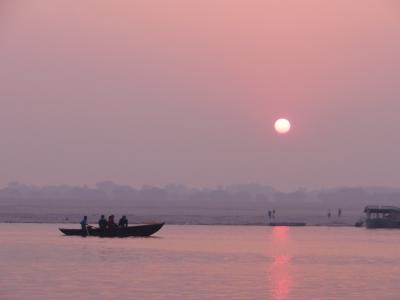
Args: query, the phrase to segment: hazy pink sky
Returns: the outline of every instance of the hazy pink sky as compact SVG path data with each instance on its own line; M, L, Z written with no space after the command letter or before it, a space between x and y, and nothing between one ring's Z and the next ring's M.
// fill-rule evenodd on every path
M14 180L35 184L93 184L97 181L108 179L131 185L181 183L197 186L213 186L221 184L258 182L285 189L364 185L400 186L400 128L398 115L400 111L400 5L390 0L302 0L200 0L139 1L121 0L30 0L7 0L0 3L0 186ZM273 130L273 121L282 116L291 119L292 131L287 136L278 136Z

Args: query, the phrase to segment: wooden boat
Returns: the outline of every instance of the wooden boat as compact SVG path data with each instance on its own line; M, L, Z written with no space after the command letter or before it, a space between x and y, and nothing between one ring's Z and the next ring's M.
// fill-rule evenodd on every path
M66 235L71 236L83 236L112 237L146 237L151 235L155 233L161 229L165 223L157 223L155 224L151 224L130 226L123 228L119 227L115 228L108 228L102 229L88 226L87 230L77 229L71 229L59 228L60 231Z

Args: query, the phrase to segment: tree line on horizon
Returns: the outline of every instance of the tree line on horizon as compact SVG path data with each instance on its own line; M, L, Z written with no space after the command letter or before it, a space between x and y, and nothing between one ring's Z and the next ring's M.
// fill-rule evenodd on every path
M209 188L194 188L175 184L162 187L146 186L137 189L127 185L121 185L108 181L97 183L94 187L61 185L40 187L13 182L0 189L0 204L7 205L76 206L100 206L176 208L223 209L267 209L272 207L283 208L338 208L358 209L366 205L400 205L400 189L386 188L347 187L318 190L311 190L301 189L291 192L283 192L266 185L254 184L239 184Z

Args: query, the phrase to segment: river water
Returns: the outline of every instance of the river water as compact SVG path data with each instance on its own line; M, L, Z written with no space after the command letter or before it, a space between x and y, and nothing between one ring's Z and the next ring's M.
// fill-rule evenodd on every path
M249 226L166 226L153 238L117 238L111 239L91 237L86 238L63 236L54 224L0 224L0 300L71 299L87 300L92 299L269 299L277 300L294 299L400 299L400 230L369 230L361 228L307 227L300 228Z

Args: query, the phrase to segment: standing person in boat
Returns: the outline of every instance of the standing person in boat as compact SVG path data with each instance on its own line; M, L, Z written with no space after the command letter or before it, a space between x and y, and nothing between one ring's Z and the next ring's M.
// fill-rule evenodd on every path
M114 215L110 215L108 219L108 228L114 228L118 227L116 223L114 221Z
M87 225L88 227L87 220L87 216L84 216L80 223L82 230L86 232L87 230Z
M98 222L99 227L100 229L104 229L106 228L108 223L107 220L106 220L104 215L101 215L101 217Z
M122 218L120 218L119 223L118 222L119 227L126 228L128 227L128 218L127 220L126 216L122 216Z

